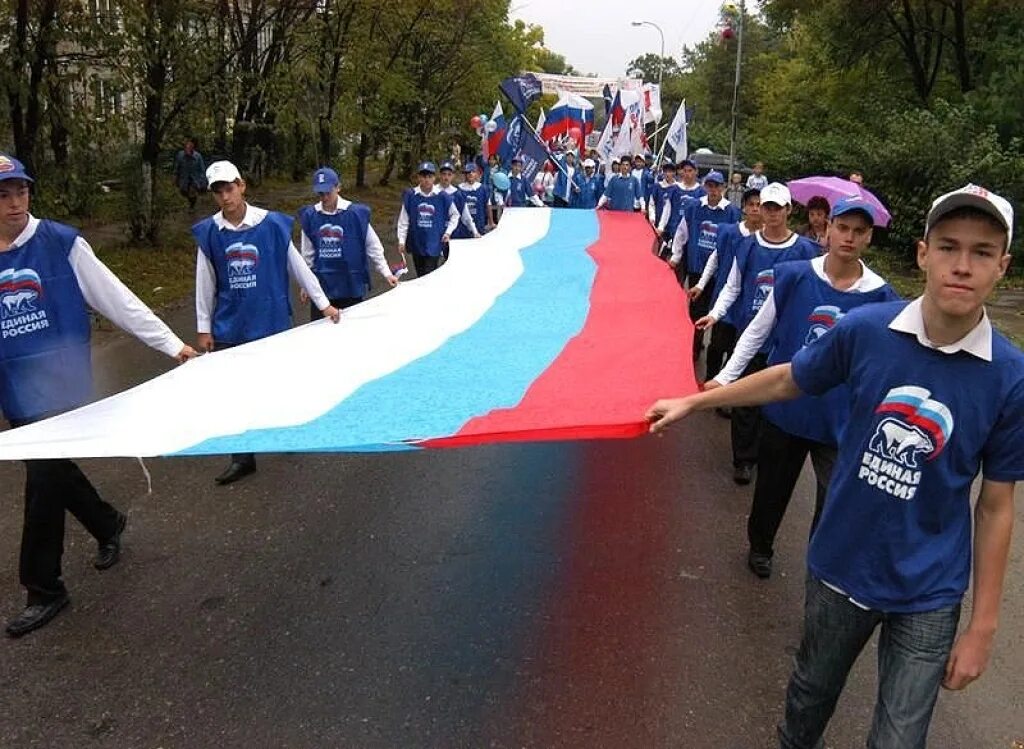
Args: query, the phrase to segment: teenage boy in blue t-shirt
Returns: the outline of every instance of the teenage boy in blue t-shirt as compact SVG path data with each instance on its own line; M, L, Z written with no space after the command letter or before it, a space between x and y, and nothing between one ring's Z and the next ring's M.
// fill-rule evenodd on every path
M1014 211L1006 200L972 184L936 199L931 208L916 258L927 279L923 296L914 301L867 305L846 315L834 328L796 354L791 363L778 365L727 386L686 398L658 401L646 413L654 433L696 410L725 406L760 404L825 393L839 384L849 387L851 412L843 434L825 508L810 543L803 637L787 692L785 718L779 727L780 747L810 749L819 743L853 664L879 624L879 691L868 747L923 747L939 688L963 689L987 667L997 623L1014 517L1014 482L1024 479L1024 355L990 326L983 303L1009 266ZM972 552L971 484L980 472L983 480L973 516L974 584L970 623L957 638L962 597L968 586Z

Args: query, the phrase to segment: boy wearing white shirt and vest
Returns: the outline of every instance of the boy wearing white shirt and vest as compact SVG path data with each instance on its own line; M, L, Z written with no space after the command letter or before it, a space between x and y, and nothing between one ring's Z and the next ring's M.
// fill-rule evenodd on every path
M741 334L760 308L772 287L774 265L791 260L808 260L818 256L822 248L816 243L791 231L787 223L793 206L789 189L780 183L772 183L762 190L760 210L764 227L738 243L722 290L709 313L695 322L697 331L712 327L730 312L737 332ZM732 411L730 426L733 452L734 482L745 486L751 482L757 458L762 421L759 408L739 408ZM748 375L765 367L766 355L762 352L753 358L747 368Z
M338 323L340 313L330 302L313 273L291 240L292 217L252 206L245 201L246 185L235 165L227 161L217 161L207 169L207 181L221 211L193 226L192 233L197 242L196 301L198 348L205 351L226 349L273 335L292 327L288 276L292 275L324 317ZM221 485L232 483L255 471L255 459L251 453L233 455L228 468L214 480Z
M1014 212L1006 199L971 184L936 199L929 212L916 260L926 276L924 294L915 301L871 304L855 309L785 362L729 385L686 398L659 401L646 413L654 433L696 410L731 405L756 405L827 393L836 386L848 387L850 414L843 432L825 506L809 546L803 636L788 689L779 738L782 749L818 748L853 664L878 627L878 700L867 743L871 747L923 747L940 687L961 690L981 675L991 658L1014 519L1014 483L1024 478L1024 355L991 326L983 305L1009 266ZM957 636L962 601L971 576L973 551L973 599L968 626ZM980 490L972 516L971 487L980 474Z
M388 264L381 241L370 223L370 207L339 198L340 180L336 172L328 167L317 169L313 176L313 191L322 198L318 203L301 209L298 218L301 229L301 254L316 276L332 306L342 310L361 302L370 288L369 266L371 262L376 270L392 288L398 283ZM311 319L315 319L320 311L311 303Z
M899 300L897 293L879 276L866 267L860 259L870 244L875 217L873 207L858 196L837 202L831 216L828 254L810 260L782 263L775 268L774 286L757 315L741 336L725 368L705 386L707 390L738 380L755 354L767 347L767 366L790 361L795 353L829 331L849 311L864 304ZM822 511L835 457L836 444L849 416L849 391L841 385L820 398L804 397L791 402L766 405L762 410L765 421L760 440L754 494L748 521L748 566L761 579L771 575L775 538L805 460L810 455L818 483L812 530Z
M452 182L454 174L454 163L446 161L439 165L438 177L439 187L441 191L451 196L456 209L460 213L461 225L459 232L463 226L474 239L482 236L476 228L474 218L467 205L464 192L460 190ZM444 257L447 258L448 249L447 244L443 250ZM465 238L456 233L453 238Z
M19 427L86 404L93 396L90 347L91 327L87 306L94 309L153 348L183 362L197 353L186 345L99 261L88 244L73 228L29 214L31 178L18 160L0 153L0 328L0 406L13 427ZM103 571L118 562L127 517L103 500L79 468L71 460L26 460L25 509L19 568L20 583L28 590L26 608L6 625L7 634L16 638L47 624L70 600L61 575L65 511L72 513L99 544L94 567Z
M437 169L432 162L422 162L418 169L418 187L404 190L396 231L399 249L404 259L407 244L414 261L417 277L427 275L438 267L440 258L461 218L451 195L444 192L433 183Z

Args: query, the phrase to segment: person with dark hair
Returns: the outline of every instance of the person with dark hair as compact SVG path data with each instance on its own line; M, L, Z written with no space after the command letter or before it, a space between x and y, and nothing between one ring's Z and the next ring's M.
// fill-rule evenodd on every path
M396 229L399 250L404 260L407 244L414 261L417 277L422 277L437 269L443 251L460 221L460 215L451 196L444 192L434 184L437 168L432 162L427 161L420 164L417 171L418 184L416 188L409 188L404 191Z
M806 207L808 220L808 226L800 233L804 236L817 242L822 248L826 247L829 222L830 205L827 199L822 196L813 196L808 202Z
M849 173L849 181L853 182L859 185L864 185L864 180L863 173L858 170L854 170Z
M785 714L778 731L781 749L818 748L854 664L879 628L877 702L867 742L868 747L924 747L940 687L960 691L982 675L991 660L1013 530L1015 483L1024 479L1024 354L992 327L983 305L1009 267L1014 214L1010 202L982 187L969 185L935 199L925 221L925 238L917 244L917 262L926 277L923 295L913 301L870 304L855 309L785 362L731 384L686 398L659 400L646 413L654 433L695 411L717 407L761 405L806 396L823 396L839 385L849 389L849 418L839 436L837 457L825 505L809 545L802 639L786 694ZM973 555L973 598L966 627L958 634L963 599L971 578ZM972 488L980 485L972 516Z
M195 141L191 138L187 138L184 143L183 149L176 154L174 164L175 184L182 196L187 199L190 211L195 208L198 195L207 190L207 182L205 177L206 167L203 157L196 147Z

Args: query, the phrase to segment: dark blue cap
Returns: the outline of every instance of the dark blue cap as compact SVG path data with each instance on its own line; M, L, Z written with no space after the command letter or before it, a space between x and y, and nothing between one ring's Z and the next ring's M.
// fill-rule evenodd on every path
M18 160L4 153L0 153L0 180L17 179L21 179L31 183L35 181L26 173L24 165Z
M320 167L314 174L312 188L314 192L321 193L328 193L335 187L340 186L340 180L338 174L332 169L328 167Z
M435 165L433 162L425 161L418 166L417 173L421 174L426 173L432 174L436 174L437 170Z
M704 184L709 182L719 184L725 184L725 180L723 175L721 172L713 170L706 174L703 180Z
M454 164L450 161L445 161L440 164L440 171L450 171L454 172Z

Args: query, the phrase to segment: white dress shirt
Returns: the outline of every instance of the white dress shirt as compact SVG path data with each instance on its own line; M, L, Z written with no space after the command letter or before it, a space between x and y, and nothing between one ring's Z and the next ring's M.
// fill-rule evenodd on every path
M211 324L212 316L216 306L217 283L214 267L211 260L197 247L196 286L196 303L197 333L202 334L209 334L212 329ZM287 265L289 273L306 293L317 308L322 311L329 306L329 302L318 281L293 243L290 240L287 252ZM223 231L240 231L253 228L263 221L267 214L267 210L246 204L246 210L242 220L238 225L231 225L223 216L222 212L215 213L212 218L217 228Z
M78 236L72 245L68 259L86 303L120 328L132 334L147 345L172 357L176 357L186 344L160 319L97 258L93 250L83 237ZM11 244L9 250L22 246L34 236L40 223L39 219L29 215L27 225Z

